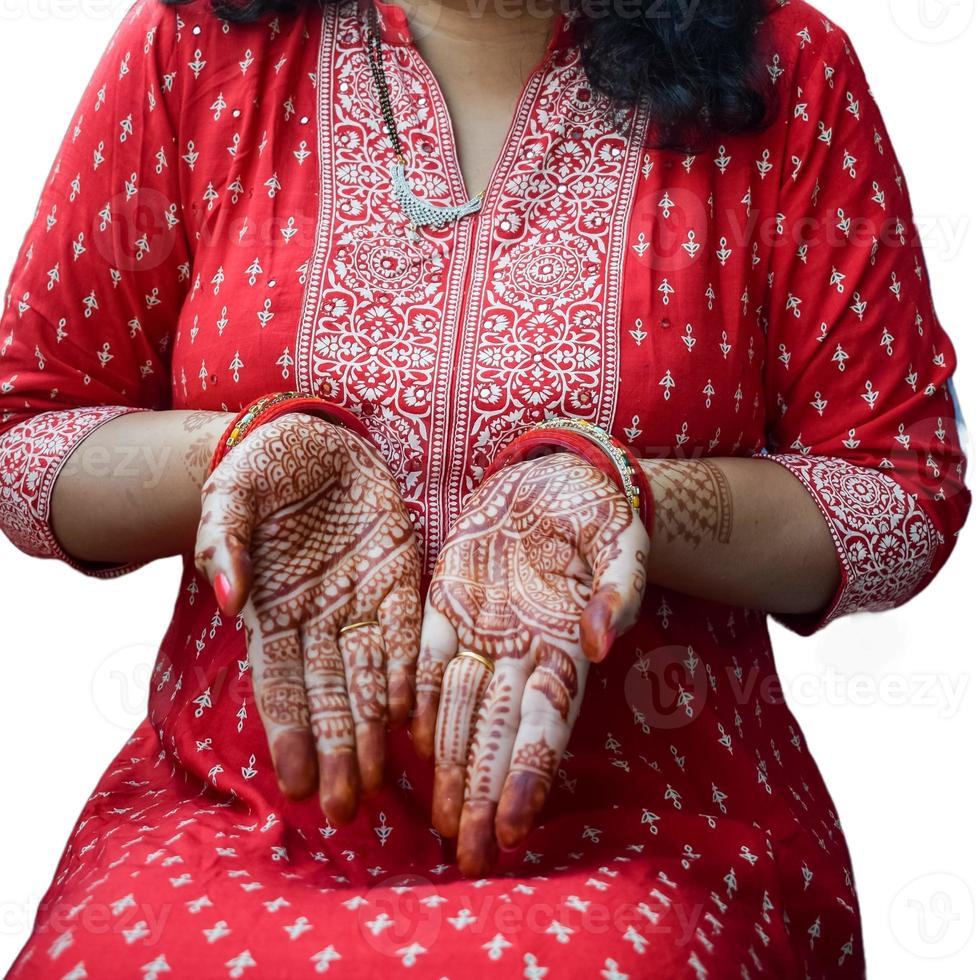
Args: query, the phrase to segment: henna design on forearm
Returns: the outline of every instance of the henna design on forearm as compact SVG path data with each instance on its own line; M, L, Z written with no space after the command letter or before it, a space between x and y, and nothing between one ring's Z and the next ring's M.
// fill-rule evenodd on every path
M725 473L713 461L706 459L684 461L642 460L641 466L651 485L656 507L656 529L669 542L679 539L695 548L705 541L714 541L725 545L731 541L734 514L732 490Z
M226 424L222 415L208 411L194 411L184 417L181 424L183 431L189 435L198 433L185 448L182 459L185 470L190 479L198 486L203 485L207 475L207 471L217 442L224 430Z

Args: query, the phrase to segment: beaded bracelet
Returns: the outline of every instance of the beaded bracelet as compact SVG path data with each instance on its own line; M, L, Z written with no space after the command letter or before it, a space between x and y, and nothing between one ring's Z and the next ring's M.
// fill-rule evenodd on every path
M348 410L335 405L323 399L298 392L284 392L265 395L255 400L245 407L227 427L216 447L207 472L212 473L226 456L254 429L284 415L298 412L320 418L339 425L369 440L370 432L360 418Z
M552 418L531 426L498 454L484 475L484 481L508 465L527 460L535 450L542 448L558 449L572 452L603 471L620 487L649 534L653 533L654 509L652 493L635 457L628 448L595 424L582 419Z

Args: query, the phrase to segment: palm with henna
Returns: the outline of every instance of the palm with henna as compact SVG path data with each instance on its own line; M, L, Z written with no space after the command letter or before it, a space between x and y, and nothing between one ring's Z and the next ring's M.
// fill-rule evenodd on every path
M254 690L281 790L287 798L299 800L317 793L326 818L342 824L354 815L360 794L375 791L383 780L385 723L404 723L411 712L421 616L419 559L414 530L395 482L375 449L361 437L318 418L292 413L258 428L220 463L204 486L196 553L197 566L212 584L224 614L244 614ZM378 623L341 634L343 627L366 621Z
M565 452L504 468L474 493L449 535L435 569L424 616L413 737L421 754L436 756L433 826L446 837L457 837L457 859L464 875L484 876L495 863L498 848L515 849L532 828L545 801L582 704L589 664L604 659L614 640L635 622L643 596L649 538L620 488L599 469ZM473 651L494 663L494 674L472 658L456 656L460 650Z

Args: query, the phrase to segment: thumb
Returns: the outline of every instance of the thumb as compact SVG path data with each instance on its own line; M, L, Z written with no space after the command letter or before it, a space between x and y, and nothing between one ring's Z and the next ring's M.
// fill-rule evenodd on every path
M195 546L195 565L211 584L220 609L226 616L237 616L243 609L251 592L253 581L252 563L249 551L255 520L254 508L249 505L249 495L241 487L223 487L221 481L211 478L202 490L202 513Z
M596 664L605 659L617 638L625 633L637 621L645 589L649 541L647 534L639 518L634 513L632 523L598 552L593 563L593 593L580 618L580 636L582 648L588 660Z

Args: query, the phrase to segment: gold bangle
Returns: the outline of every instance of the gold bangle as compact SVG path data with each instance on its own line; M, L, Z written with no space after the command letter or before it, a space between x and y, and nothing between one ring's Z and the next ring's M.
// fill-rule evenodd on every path
M546 430L551 429L577 432L602 450L610 460L621 478L626 496L634 512L639 514L641 509L641 497L637 482L638 476L626 455L605 430L587 420L557 417L548 419L531 426L532 430Z
M495 668L493 662L484 656L474 651L468 650L460 650L454 659L470 659L475 661L484 667L491 675L495 672Z
M341 636L358 629L368 627L379 627L380 623L376 620L369 620L356 622L343 627L339 631L339 635Z
M238 421L235 427L229 435L226 442L226 446L228 450L235 448L249 432L258 417L267 410L285 401L299 399L304 397L301 392L291 391L263 397L253 403Z

